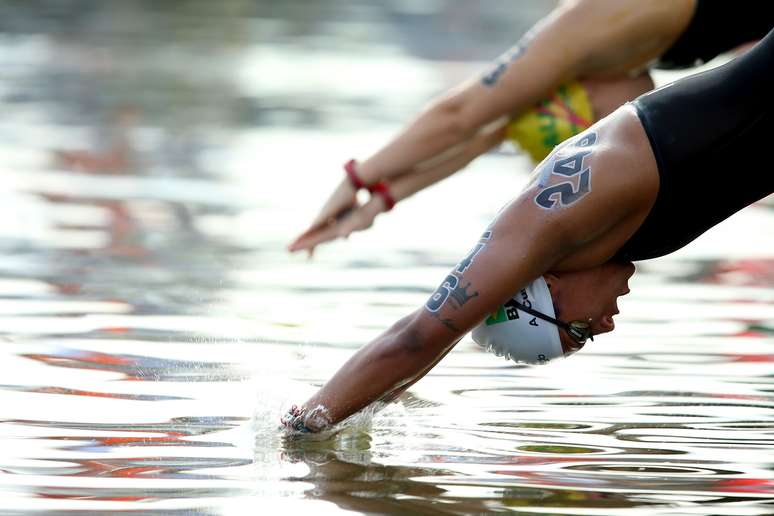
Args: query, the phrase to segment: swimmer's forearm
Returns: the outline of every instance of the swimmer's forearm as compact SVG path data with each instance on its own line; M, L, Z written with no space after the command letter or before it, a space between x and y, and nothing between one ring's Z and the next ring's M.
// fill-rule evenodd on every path
M474 121L466 120L467 115L464 111L466 102L473 102L460 93L458 98L452 97L434 104L424 112L402 132L378 152L360 164L360 174L364 181L369 184L381 181L387 181L432 159L443 158L443 154L473 138L480 128L507 113L494 112ZM528 91L526 88L514 96L520 97L514 101L517 113L527 108L541 98L542 88L538 88ZM553 80L550 87L554 87ZM471 97L472 93L465 96Z
M487 131L483 131L458 148L458 152L441 161L419 168L414 172L398 176L394 181L389 183L390 189L396 201L400 201L431 185L448 177L466 166L476 158L502 142L505 134L505 123L508 119L504 119L502 123Z
M320 390L303 405L304 410L311 410L321 406L329 424L334 424L362 409L374 401L391 398L390 394L413 382L427 372L453 345L456 340L449 337L442 342L435 338L432 343L424 341L429 337L417 331L416 326L411 322L422 316L420 311L398 322L389 330L355 353ZM322 429L309 427L313 430Z

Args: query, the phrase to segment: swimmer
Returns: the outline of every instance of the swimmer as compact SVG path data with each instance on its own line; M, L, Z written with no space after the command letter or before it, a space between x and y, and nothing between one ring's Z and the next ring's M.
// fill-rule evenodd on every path
M774 23L766 2L748 0L732 5L714 0L675 0L668 2L643 2L639 0L574 0L563 3L531 29L513 48L504 54L485 75L469 80L435 101L387 145L365 161L348 161L347 173L308 228L287 246L291 252L306 250L311 253L317 245L369 228L378 214L391 210L396 203L456 172L507 138L514 141L539 163L560 142L581 132L625 102L654 88L646 68L653 63L664 68L686 67L710 60L718 54L764 36ZM359 205L355 192L362 187L372 194L368 201Z
M618 296L627 295L635 261L660 257L683 247L711 227L774 191L774 172L765 151L774 137L774 109L769 99L774 88L774 30L750 50L726 64L643 95L555 148L533 173L524 190L498 214L475 245L449 273L423 305L355 353L315 395L282 418L283 424L301 431L318 431L343 420L376 400L392 400L436 365L469 330L480 345L520 362L541 363L573 353L594 336L614 330Z

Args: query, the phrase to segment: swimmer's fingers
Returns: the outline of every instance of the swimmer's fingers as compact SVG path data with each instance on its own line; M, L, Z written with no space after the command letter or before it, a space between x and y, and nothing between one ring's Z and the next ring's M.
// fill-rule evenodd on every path
M357 205L357 200L353 189L348 184L342 183L337 188L325 204L321 210L307 229L293 240L288 246L289 252L293 252L307 248L302 245L303 241L308 239L316 233L330 226L333 222L345 218Z
M310 252L319 244L336 239L338 234L338 229L333 225L314 228L307 231L288 246L289 252L294 252L306 250Z
M305 425L305 411L301 408L295 405L293 405L285 414L281 416L280 421L281 425L286 429L293 432L306 433L312 431Z
M356 206L352 206L341 211L334 216L329 218L325 221L317 224L310 227L295 239L288 245L288 251L293 252L309 248L306 244L309 240L324 231L329 229L334 226L339 222L347 218L352 211L356 208Z
M291 252L306 250L311 252L317 245L343 237L349 234L342 226L341 224L352 216L351 212L340 219L331 219L325 225L310 229L293 242L288 248Z
M356 192L349 181L342 181L330 196L312 223L310 229L324 225L332 218L340 217L342 213L351 210L357 203Z
M339 226L339 237L345 238L355 231L361 231L371 227L375 218L383 209L383 202L382 197L374 196L366 203L341 220Z
M330 427L332 423L328 410L322 406L318 406L310 410L296 405L293 405L285 414L280 417L280 423L286 429L293 432L304 433L312 433L324 430Z
M347 238L352 232L368 229L373 223L374 218L382 209L382 203L381 198L372 198L366 204L348 212L343 216L337 219L330 219L326 225L308 231L291 244L289 251L310 250L320 244L340 238Z

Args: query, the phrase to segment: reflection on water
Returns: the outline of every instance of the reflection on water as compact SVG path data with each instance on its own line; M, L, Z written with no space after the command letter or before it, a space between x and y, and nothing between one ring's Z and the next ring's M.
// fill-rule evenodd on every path
M398 2L385 6L364 2L128 2L103 4L37 1L5 3L0 9L0 52L6 64L0 76L0 170L3 175L0 236L0 487L2 512L251 513L273 511L457 514L512 512L531 514L769 514L774 500L774 389L771 382L774 340L774 213L765 200L670 258L641 265L614 335L604 336L572 359L544 367L518 367L479 352L468 338L430 375L375 417L361 417L341 433L312 440L283 437L276 429L281 409L314 391L358 346L422 301L495 212L524 182L529 163L519 155L490 154L472 166L471 171L406 202L368 232L320 250L314 262L285 254L283 244L311 217L348 155L373 149L431 94L481 66L474 62L494 55L551 5L525 1L517 13L510 2ZM426 206L455 202L442 224L426 216Z

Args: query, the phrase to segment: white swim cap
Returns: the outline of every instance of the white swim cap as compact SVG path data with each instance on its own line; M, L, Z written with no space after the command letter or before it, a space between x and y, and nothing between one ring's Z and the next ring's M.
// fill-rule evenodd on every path
M555 318L553 303L547 284L542 276L515 294L512 299L501 306L483 322L473 329L472 338L477 344L499 356L504 356L518 363L543 364L555 358L564 356L558 328L555 324L537 318L519 309L512 300Z

